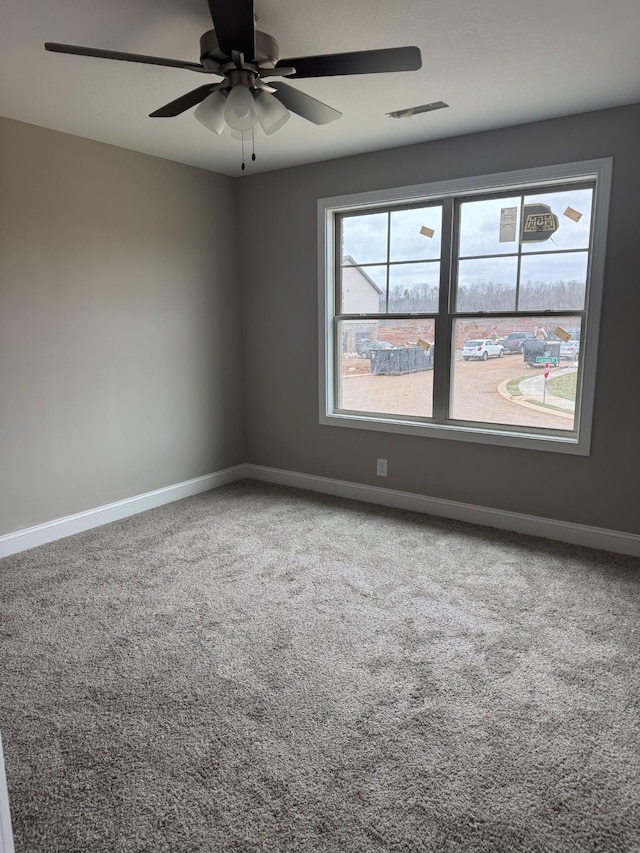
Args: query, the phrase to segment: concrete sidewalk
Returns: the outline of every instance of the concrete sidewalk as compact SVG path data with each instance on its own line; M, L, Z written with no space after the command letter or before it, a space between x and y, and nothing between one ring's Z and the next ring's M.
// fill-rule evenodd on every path
M574 401L552 395L548 391L544 394L544 382L545 384L543 369L540 369L536 374L521 381L518 386L521 394L525 397L534 397L541 400L544 395L545 399L545 403L564 410L573 414L575 411L575 403ZM550 372L549 380L569 373L576 372L577 368L574 365L569 367L555 369ZM514 402L518 402L518 398L513 398Z
M575 402L564 398L555 396L548 391L544 394L544 377L543 368L535 369L535 373L522 379L517 386L521 396L514 396L506 389L510 380L506 380L499 385L497 390L505 399L522 406L539 410L544 396L544 404L551 406L556 410L556 414L573 419L575 412ZM550 374L550 379L577 371L577 365L573 362L571 365L563 368L554 369Z

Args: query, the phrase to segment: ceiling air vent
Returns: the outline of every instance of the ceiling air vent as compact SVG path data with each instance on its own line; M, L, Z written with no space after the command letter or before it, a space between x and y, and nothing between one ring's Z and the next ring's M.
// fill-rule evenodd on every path
M387 113L385 114L394 118L407 118L417 114L431 111L449 107L449 105L442 101L439 101L430 103Z

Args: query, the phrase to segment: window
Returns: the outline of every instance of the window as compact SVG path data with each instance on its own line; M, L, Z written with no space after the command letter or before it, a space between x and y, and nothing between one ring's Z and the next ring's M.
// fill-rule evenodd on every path
M321 423L584 454L589 451L611 167L609 159L319 200L321 316Z

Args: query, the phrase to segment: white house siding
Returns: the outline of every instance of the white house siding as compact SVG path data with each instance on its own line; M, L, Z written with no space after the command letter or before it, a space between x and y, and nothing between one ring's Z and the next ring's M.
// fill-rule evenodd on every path
M365 275L361 269L355 266L349 266L342 268L342 313L350 314L371 313L378 313L380 305L380 291L372 281Z

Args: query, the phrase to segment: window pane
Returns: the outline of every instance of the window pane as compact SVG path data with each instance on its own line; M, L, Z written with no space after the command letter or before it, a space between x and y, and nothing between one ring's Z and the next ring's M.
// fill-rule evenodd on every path
M431 206L399 211L391 212L390 251L390 261L408 260L440 259L441 243L442 206Z
M338 325L338 338L341 344L338 377L338 408L349 411L394 415L432 417L434 336L434 320L417 319L413 320L391 320L341 321Z
M521 196L509 198L491 199L463 202L460 207L459 257L501 254L517 252L520 229L520 216Z
M436 312L438 308L440 268L440 262L401 264L392 265L389 270L389 300L388 311L400 313L419 312Z
M341 304L340 313L379 313L385 310L386 298L386 284L387 266L376 266L360 267L352 265L347 265L342 268L341 275Z
M588 253L584 252L523 256L521 264L519 300L518 309L525 310L582 310L585 302Z
M386 262L387 258L388 228L389 213L379 213L356 216L347 216L341 219L342 241L341 258L351 258L351 263L360 264Z
M459 261L456 307L457 311L501 311L516 310L517 257L498 258L463 260Z
M527 195L524 200L525 204L546 205L558 219L558 230L549 238L543 242L523 243L522 249L524 253L541 250L550 251L565 249L587 249L589 245L591 223L592 189L570 189L557 192L549 191Z
M515 319L481 318L472 322L460 320L454 322L454 356L452 370L451 417L458 420L482 423L556 429L572 431L574 426L580 347L580 318L562 318L561 322L544 317L528 316ZM545 364L549 364L549 377L545 380Z

